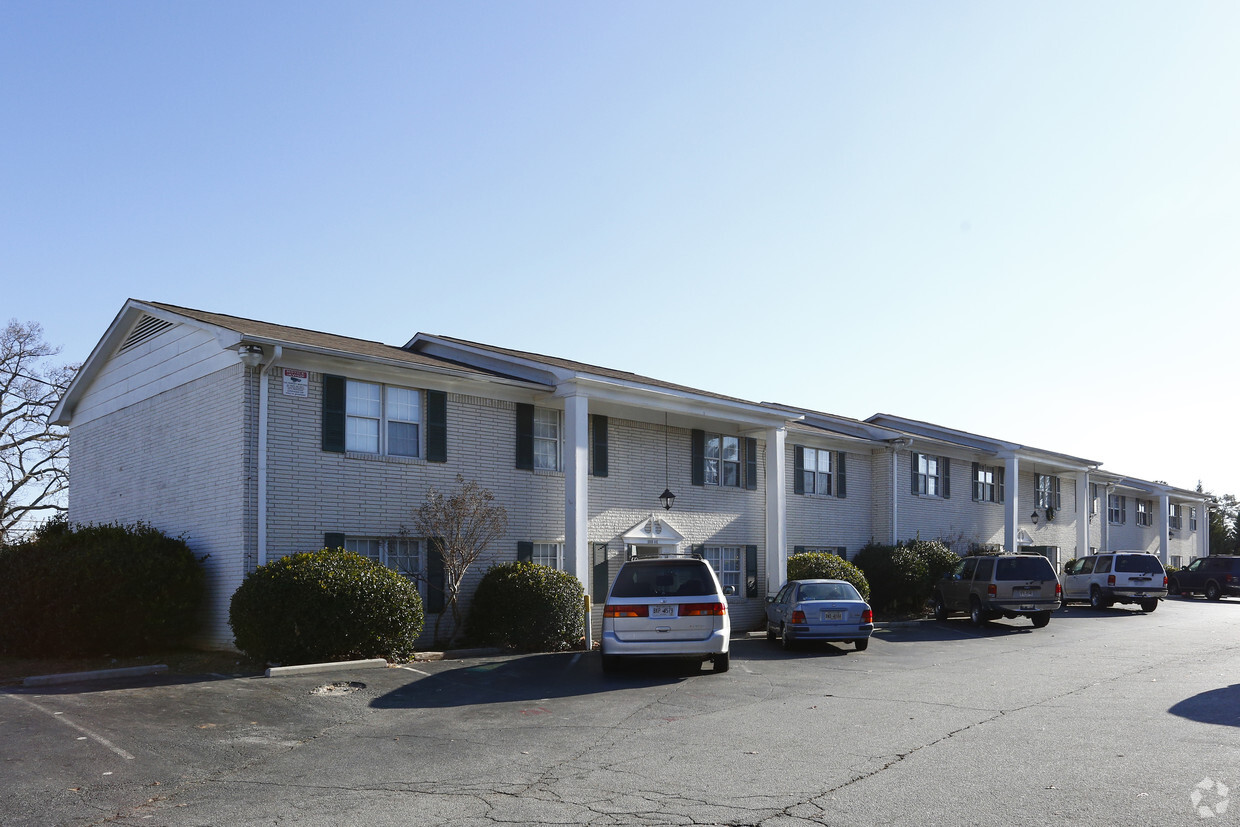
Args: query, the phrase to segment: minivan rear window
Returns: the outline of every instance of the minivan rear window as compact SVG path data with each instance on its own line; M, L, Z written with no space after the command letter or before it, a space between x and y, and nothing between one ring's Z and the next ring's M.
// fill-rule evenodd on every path
M1045 558L1038 556L1003 558L998 560L995 578L997 581L1042 579L1046 580L1057 579L1049 563Z
M613 598L628 598L674 596L697 596L714 594L714 584L704 562L696 561L687 561L662 564L623 566L610 593Z
M1158 558L1147 554L1136 554L1132 555L1116 555L1115 571L1120 572L1154 574L1163 574L1164 570Z

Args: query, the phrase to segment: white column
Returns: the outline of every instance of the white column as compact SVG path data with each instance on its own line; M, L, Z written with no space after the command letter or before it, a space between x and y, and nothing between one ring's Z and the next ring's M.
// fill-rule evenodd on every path
M573 394L565 397L565 435L564 444L565 498L565 534L564 563L566 571L579 579L587 595L591 593L589 581L590 574L588 540L588 400L585 396Z
M1158 518L1159 536L1159 558L1165 566L1169 561L1169 532L1170 528L1169 517L1169 495L1164 493L1159 496L1159 514Z
M1019 459L1015 454L1005 458L1005 480L1004 512L1005 516L1004 547L1006 552L1015 552L1018 548L1019 516L1020 512L1019 493Z
M778 427L768 430L766 436L766 567L767 595L773 595L787 579L787 494L785 477L786 469L786 427Z
M1089 550L1090 510L1092 506L1092 499L1090 495L1089 473L1086 471L1077 473L1076 480L1078 489L1076 524L1076 551L1073 557L1079 557L1087 555Z

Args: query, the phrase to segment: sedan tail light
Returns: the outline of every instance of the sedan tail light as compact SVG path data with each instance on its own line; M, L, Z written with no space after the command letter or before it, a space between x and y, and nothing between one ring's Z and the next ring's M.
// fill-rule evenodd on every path
M867 608L868 609L863 610L861 620L862 624L869 624L873 622L873 614L872 610Z
M603 617L622 618L641 618L648 617L648 606L644 605L605 604Z
M681 604L679 608L679 612L680 616L721 616L726 614L726 605L719 602L703 603Z
M794 610L791 615L790 622L796 624L804 624L806 621L805 613L801 610Z

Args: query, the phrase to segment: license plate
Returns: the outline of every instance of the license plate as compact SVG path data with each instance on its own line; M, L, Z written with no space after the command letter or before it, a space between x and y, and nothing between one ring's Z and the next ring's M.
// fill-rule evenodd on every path
M844 611L822 611L822 621L839 621L844 619Z
M1014 596L1018 598L1033 598L1039 596L1041 590L1033 589L1016 589L1014 592Z
M1137 592L1133 594L1135 598L1143 598L1147 597L1146 593L1141 592Z
M652 605L649 609L649 616L653 618L673 618L677 616L677 607L674 603L669 605Z
M1032 611L1037 608L1033 605L1020 605L1020 611Z

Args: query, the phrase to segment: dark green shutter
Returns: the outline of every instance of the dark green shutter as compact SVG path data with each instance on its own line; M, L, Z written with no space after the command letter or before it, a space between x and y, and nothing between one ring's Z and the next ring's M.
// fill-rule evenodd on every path
M698 544L700 545L691 545L691 553L700 557L704 557L704 545Z
M518 541L517 546L517 561L521 563L533 563L533 543L530 541Z
M439 538L430 538L427 543L427 579L426 612L431 613L443 613L445 606L445 594L446 588L443 555L443 540Z
M971 466L972 480L972 491L973 489L972 499L976 501L980 501L984 499L984 488L979 479L979 470L980 466L978 462L973 462Z
M745 464L745 488L748 490L756 490L757 486L757 457L756 438L744 438Z
M602 415L591 415L592 425L593 450L592 454L593 466L592 475L596 477L608 477L609 472L608 418Z
M794 477L793 490L794 494L802 495L805 493L804 480L804 448L801 446L794 446Z
M695 486L704 486L705 482L704 475L705 447L705 431L698 429L692 429L691 434L691 484Z
M607 555L608 543L591 543L592 561L592 602L599 604L605 603L609 588L609 572Z
M447 428L446 393L441 391L428 391L426 392L427 404L427 439L426 458L428 462L442 463L447 461Z
M800 545L796 545L798 546L794 546L794 554L801 554L805 552L805 547Z
M916 452L910 452L910 459L911 481L911 493L915 495L919 493L919 477L918 473L919 465L919 454Z
M343 548L345 543L345 536L343 533L331 532L324 533L324 548L330 549Z
M837 467L835 473L835 493L838 498L846 498L847 494L846 487L845 453L841 451L837 455Z
M745 596L750 599L758 596L758 550L756 545L746 545L745 550L746 558L745 565L746 569L745 584Z
M340 453L345 452L346 386L345 377L330 375L323 375L321 442L322 450Z
M950 497L950 459L945 456L939 458L941 466L940 472L941 492L942 497L946 499Z
M998 467L995 469L996 487L996 492L997 502L1001 503L1005 502L1005 467Z
M516 469L532 470L534 466L534 439L533 435L534 405L519 403L515 404L516 412Z

